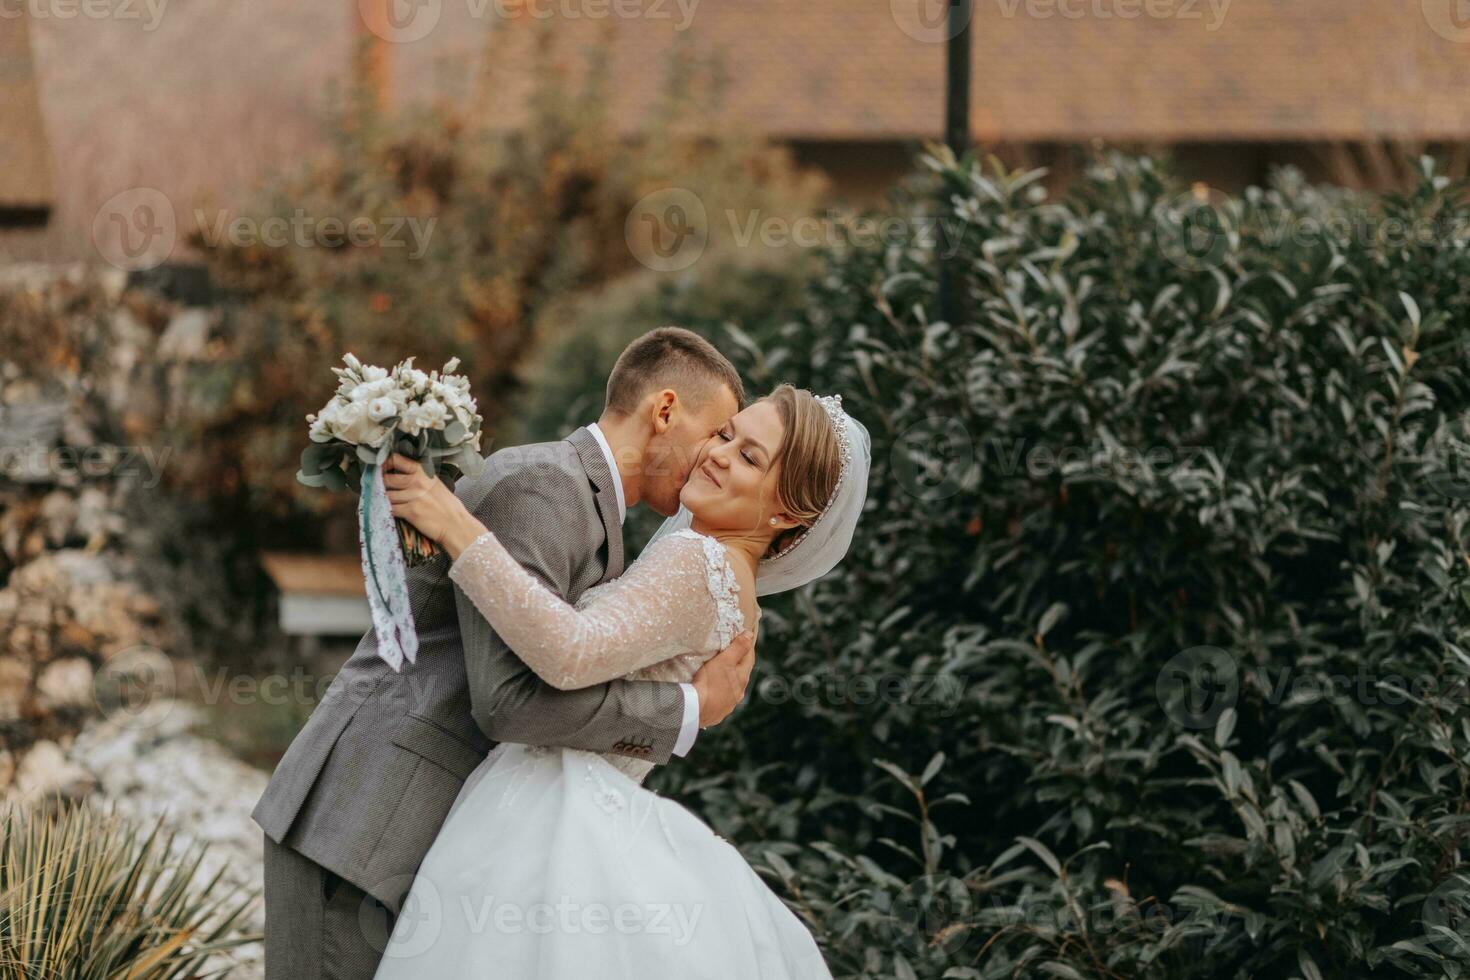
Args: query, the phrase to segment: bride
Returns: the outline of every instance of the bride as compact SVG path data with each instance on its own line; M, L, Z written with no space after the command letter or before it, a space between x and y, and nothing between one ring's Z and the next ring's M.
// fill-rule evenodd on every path
M503 743L468 778L417 874L377 973L378 980L476 976L558 980L591 976L635 978L831 978L812 935L731 846L688 810L640 786L653 764L637 758ZM402 456L393 456L384 476L395 514L439 540L453 560L450 576L521 659L549 684L568 690L624 677L686 682L700 665L761 616L754 597L798 587L828 572L845 555L865 499L870 450L867 430L842 410L839 396L822 398L784 384L730 419L705 445L680 496L681 507L622 576L586 592L574 608L516 563L445 485Z

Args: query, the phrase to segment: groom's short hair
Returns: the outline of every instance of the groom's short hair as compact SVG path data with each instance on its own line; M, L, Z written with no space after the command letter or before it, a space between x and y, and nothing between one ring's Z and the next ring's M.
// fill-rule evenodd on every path
M677 391L681 398L694 405L706 402L722 386L729 388L741 408L746 403L742 380L733 365L706 339L684 328L667 326L647 332L630 343L615 362L607 384L605 409L623 417L633 412L649 392L668 388Z

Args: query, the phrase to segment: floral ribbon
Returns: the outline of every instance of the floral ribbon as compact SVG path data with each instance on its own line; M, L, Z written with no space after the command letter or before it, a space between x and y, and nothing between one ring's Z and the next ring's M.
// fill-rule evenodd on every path
M406 568L393 515L386 493L381 466L364 466L364 477L370 480L361 493L358 508L362 564L368 599L377 640L376 652L396 672L401 672L403 660L414 664L418 648L416 629L409 601Z

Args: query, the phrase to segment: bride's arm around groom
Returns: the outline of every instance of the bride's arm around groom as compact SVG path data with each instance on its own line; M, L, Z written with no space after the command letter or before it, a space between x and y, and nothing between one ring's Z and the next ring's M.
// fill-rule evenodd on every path
M658 763L668 762L686 728L686 693L676 684L648 681L617 681L576 690L560 690L544 681L504 642L461 589L454 590L464 650L472 714L479 727L494 741L572 748L626 755ZM533 448L512 463L514 469L490 481L476 481L457 494L523 568L559 597L575 597L587 587L619 576L624 568L620 521L613 489L604 484L618 478L603 465L569 466L567 459L543 446ZM695 698L709 723L733 709L744 689L740 677L717 669L698 679L705 696ZM736 642L726 659L733 663L749 648L749 637ZM596 493L588 494L589 476ZM603 553L607 563L599 570Z

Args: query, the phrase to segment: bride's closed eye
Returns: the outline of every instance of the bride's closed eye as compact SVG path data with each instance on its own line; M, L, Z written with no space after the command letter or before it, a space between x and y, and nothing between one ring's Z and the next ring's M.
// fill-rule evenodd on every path
M743 459L749 464L759 468L759 464L748 450L742 450L740 454ZM721 429L717 434L723 441L728 442L734 438L732 433L725 429Z

